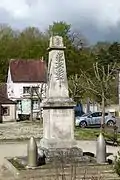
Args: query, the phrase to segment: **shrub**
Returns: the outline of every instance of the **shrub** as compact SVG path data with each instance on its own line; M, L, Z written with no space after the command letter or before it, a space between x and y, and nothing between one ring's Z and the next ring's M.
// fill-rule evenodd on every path
M120 176L120 152L118 150L118 154L115 159L115 163L114 168L116 173Z

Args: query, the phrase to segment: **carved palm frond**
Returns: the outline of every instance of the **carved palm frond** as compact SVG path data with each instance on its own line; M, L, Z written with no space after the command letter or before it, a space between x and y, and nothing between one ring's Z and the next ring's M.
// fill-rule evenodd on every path
M56 55L55 69L56 80L60 80L60 81L64 80L64 63L63 52L58 52L57 57Z

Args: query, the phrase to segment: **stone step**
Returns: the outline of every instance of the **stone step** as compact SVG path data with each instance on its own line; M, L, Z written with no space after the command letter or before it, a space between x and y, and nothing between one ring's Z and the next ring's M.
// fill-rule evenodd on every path
M89 175L87 176L76 176L75 180L92 180L94 178L96 180L101 180L99 179L104 180L120 180L120 178L116 176L108 177L107 175L105 176ZM27 176L23 178L22 179L22 180L26 179L26 180L30 179L41 180L39 179L43 180L44 179L48 179L57 180L57 179L59 176L59 180L62 180L62 175L60 176L61 175L57 176L58 175L44 176L45 177L31 175L28 179L28 176ZM70 175L65 175L67 176L63 176L67 179L65 180L70 180L71 176L70 178Z
M101 178L101 180L120 180L120 179L115 172L114 174L113 166L109 165L102 165L104 166L95 165L97 166L85 165L76 168L76 176L76 180L84 180L84 176L85 176L85 180L92 180L92 177L96 178L96 180L100 180L100 176ZM36 170L23 170L23 173L22 170L19 176L18 175L18 180L34 180L32 179L39 180L50 180L52 177L52 180L55 180L58 174L59 176L59 180L62 180L62 170L61 168L57 173L57 169L48 167L46 168L40 168ZM71 169L69 165L68 167L65 167L64 171L65 171L64 175L65 173L66 180L70 180L70 175L74 176L75 174L75 173L71 173ZM12 177L14 176L9 173L11 172L5 171L3 174L4 180L16 180L16 178ZM3 180L1 175L0 180ZM44 165L43 167L45 167Z
M86 179L90 179L92 177L103 177L101 178L107 180L110 179L108 180L112 179L110 180L120 179L120 178L118 178L117 174L114 173L114 171L107 171L95 172L97 171L90 172L90 171L86 173L84 171L82 172L76 173L76 178L79 179L83 179L84 175ZM37 177L39 180L40 176L42 178L47 177L45 178L55 177L57 176L57 172L48 170L46 173L44 170L44 173L41 173L41 171L38 172L36 171L32 173L33 172L26 173L24 177L23 175L22 177L27 178L29 178L27 179L31 178L31 176L36 179ZM71 172L64 171L66 172L64 173L63 173L65 176L70 178L70 176ZM58 172L59 176L62 176L62 174L61 172ZM73 176L75 175L73 174L72 174Z

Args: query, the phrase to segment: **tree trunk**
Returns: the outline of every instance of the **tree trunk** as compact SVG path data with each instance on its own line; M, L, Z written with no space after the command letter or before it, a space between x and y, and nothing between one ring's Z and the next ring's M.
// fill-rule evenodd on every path
M0 123L2 123L2 113L3 115L2 110L2 105L0 103Z
M105 122L105 99L104 92L102 92L102 113L101 126L101 130L103 130Z
M91 99L87 98L87 113L91 112L90 111L90 100Z
M31 103L31 107L30 120L33 121L33 90L31 86L30 91L30 95Z
M38 98L38 103L39 113L40 121L42 117L42 111L41 113L42 109L41 111L41 105L40 104L41 100L42 99Z

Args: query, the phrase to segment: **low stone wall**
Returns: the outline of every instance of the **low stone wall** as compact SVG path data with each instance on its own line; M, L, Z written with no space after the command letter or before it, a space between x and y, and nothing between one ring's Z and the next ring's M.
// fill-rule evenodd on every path
M18 179L19 180L34 180L32 179L39 180L60 180L64 180L62 179L68 180L72 179L77 180L94 180L92 179L101 180L109 180L107 179L115 180L120 179L114 172L113 167L112 165L103 164L103 165L81 164L74 164L63 166L65 165L59 164L53 164L45 165L33 170L29 169L25 170L20 170L18 171L17 169L13 168L13 166L11 167L9 163L6 163L6 167L9 168L10 171L12 171L14 177ZM8 180L7 178L6 180Z

